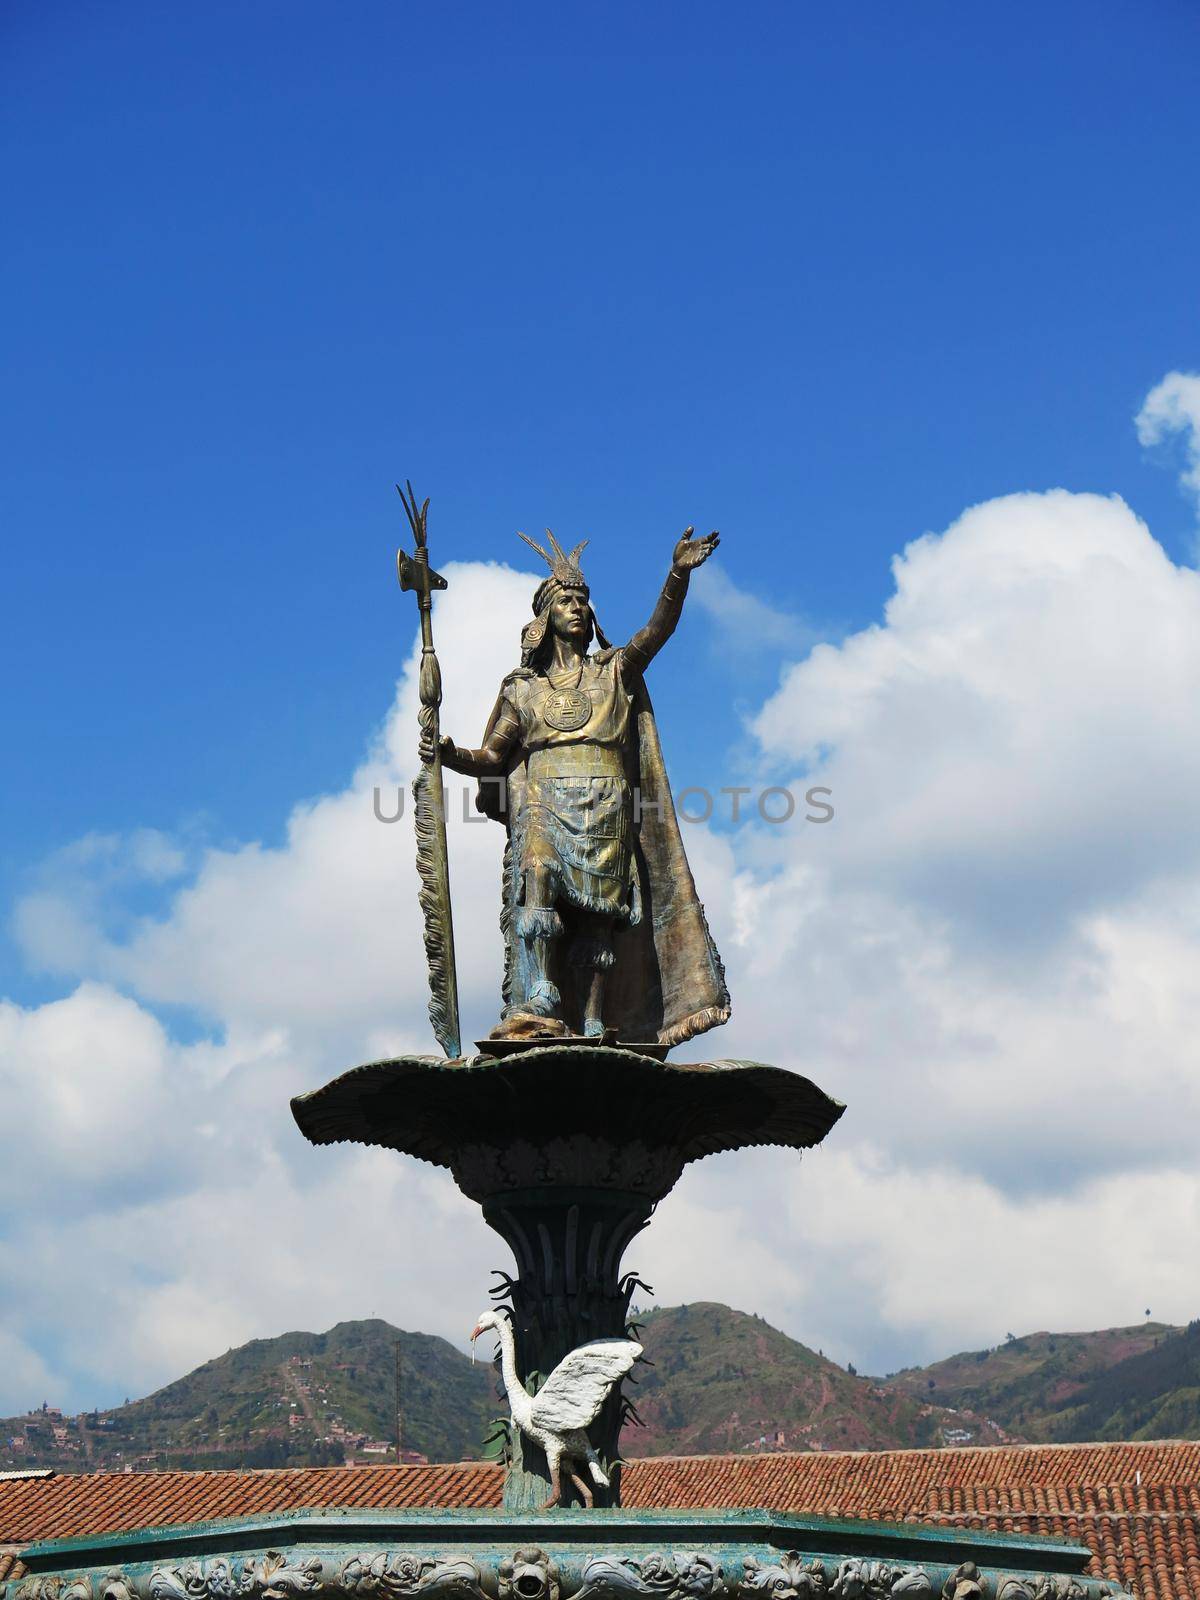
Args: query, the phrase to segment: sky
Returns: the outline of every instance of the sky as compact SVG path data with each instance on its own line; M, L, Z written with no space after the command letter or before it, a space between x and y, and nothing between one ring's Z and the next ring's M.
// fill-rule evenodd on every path
M1200 163L1200 15L1191 4L485 6L13 4L0 21L0 130L7 202L3 410L0 881L0 1414L49 1399L73 1410L141 1394L241 1339L376 1314L463 1341L503 1250L445 1175L383 1152L310 1149L291 1125L288 1098L373 1055L430 1049L409 830L372 814L415 767L414 607L394 583L394 548L408 537L394 481L428 494L448 732L476 743L538 578L516 529L581 540L600 621L618 639L646 620L684 525L723 535L651 680L674 785L828 786L832 822L733 820L724 802L684 836L733 989L734 1020L686 1052L767 1060L808 1074L849 1108L822 1150L721 1156L690 1170L630 1257L664 1302L716 1297L755 1311L826 1353L878 1373L1026 1331L1199 1315L1196 1042L1200 1010L1200 215L1189 198ZM479 1037L498 1009L498 829L454 822L451 844L466 1032Z

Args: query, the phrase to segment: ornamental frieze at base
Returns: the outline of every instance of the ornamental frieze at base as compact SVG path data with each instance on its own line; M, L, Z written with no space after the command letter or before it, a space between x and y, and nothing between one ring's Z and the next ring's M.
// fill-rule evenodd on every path
M28 1574L0 1587L0 1600L379 1600L892 1600L1097 1600L1125 1592L1111 1582L1088 1575L1088 1549L1047 1540L906 1523L879 1524L750 1511L675 1512L618 1509L585 1513L568 1509L545 1514L435 1512L379 1514L347 1511L200 1525L38 1545L22 1554Z

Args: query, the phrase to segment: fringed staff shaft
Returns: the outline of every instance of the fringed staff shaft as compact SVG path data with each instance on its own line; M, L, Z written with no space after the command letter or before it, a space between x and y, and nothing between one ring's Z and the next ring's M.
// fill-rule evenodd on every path
M423 763L413 786L420 905L424 921L424 938L430 985L429 1015L435 1035L448 1058L461 1055L461 1042L440 742L441 675L432 636L432 589L445 589L446 581L429 566L427 547L428 497L419 508L410 481L406 492L397 485L413 533L415 549L411 561L401 549L396 563L401 589L417 593L421 624L422 651L419 675L420 725L432 744L432 760Z

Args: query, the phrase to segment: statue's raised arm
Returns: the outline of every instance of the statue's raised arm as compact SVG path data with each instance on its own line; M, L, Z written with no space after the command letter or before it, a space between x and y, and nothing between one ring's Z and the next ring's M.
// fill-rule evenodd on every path
M704 563L720 543L720 535L716 530L700 540L693 540L694 527L689 526L675 545L671 568L651 618L631 639L623 652L622 669L627 673L640 674L673 633L680 617L688 589L690 572Z
M479 749L466 749L445 738L437 749L444 766L480 778L479 809L507 825L502 924L506 945L503 1016L494 1037L535 1039L574 1035L658 1044L678 1043L728 1019L730 998L685 856L642 673L677 625L691 573L720 542L716 532L696 541L690 527L675 545L671 570L649 623L621 650L612 646L600 627L579 562L586 540L567 554L547 529L548 549L521 534L551 569L533 596L533 617L522 630L520 663L503 682Z

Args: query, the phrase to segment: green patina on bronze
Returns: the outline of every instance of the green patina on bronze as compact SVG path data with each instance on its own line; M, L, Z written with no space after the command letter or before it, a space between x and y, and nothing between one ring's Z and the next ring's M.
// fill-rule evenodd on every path
M798 1600L804 1596L873 1600L894 1596L933 1600L1097 1600L1123 1592L1115 1584L1085 1576L1090 1554L1086 1547L986 1531L822 1518L759 1510L560 1510L546 1514L432 1510L383 1512L347 1508L195 1524L37 1544L21 1554L29 1576L10 1582L3 1600L312 1600L358 1600L373 1595L402 1600L691 1600Z

